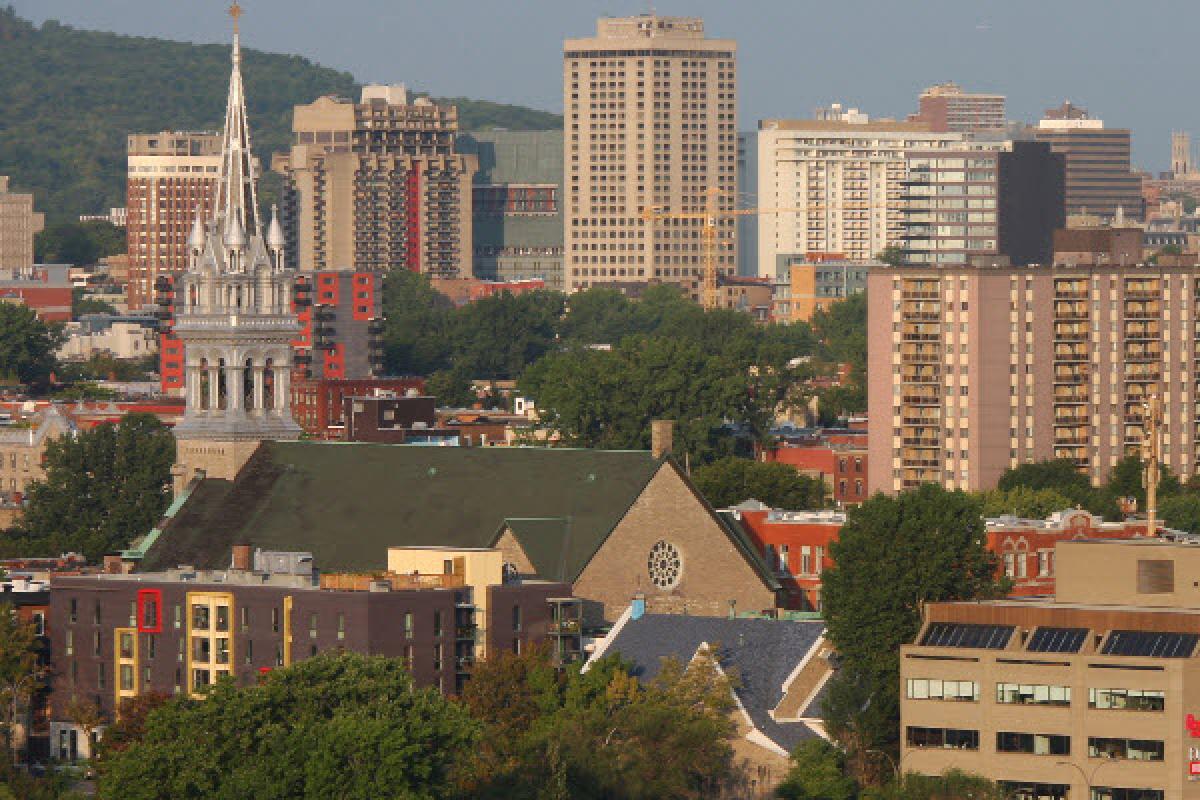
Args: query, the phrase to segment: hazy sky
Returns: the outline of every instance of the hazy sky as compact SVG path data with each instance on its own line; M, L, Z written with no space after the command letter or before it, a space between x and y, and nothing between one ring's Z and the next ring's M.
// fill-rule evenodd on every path
M658 13L704 16L709 35L736 38L739 46L739 129L752 129L761 117L806 117L815 106L838 100L876 116L905 114L914 109L918 90L937 81L954 80L970 89L995 90L1008 95L1010 117L1031 120L1068 97L1111 126L1134 127L1135 162L1157 171L1168 166L1170 130L1192 130L1200 146L1200 105L1196 101L1196 31L1200 25L1200 4L1192 0L821 0L655 0ZM244 0L243 44L259 49L305 55L325 65L347 70L363 81L399 82L443 96L461 95L561 111L561 49L563 37L590 35L597 16L640 13L650 4L628 0ZM20 14L37 22L52 18L79 27L202 42L228 40L227 0L9 0Z

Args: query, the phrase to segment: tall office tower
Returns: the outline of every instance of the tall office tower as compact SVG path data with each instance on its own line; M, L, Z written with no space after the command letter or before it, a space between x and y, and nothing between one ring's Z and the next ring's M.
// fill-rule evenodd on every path
M933 131L971 133L1002 129L1006 126L1005 95L964 92L960 86L950 81L925 89L919 96L919 111L909 117L910 121L925 122Z
M1055 151L1066 157L1066 202L1068 215L1091 214L1110 220L1116 217L1119 207L1127 220L1143 218L1142 178L1131 169L1131 133L1129 129L1105 128L1102 120L1091 118L1086 110L1065 101L1059 108L1047 110L1034 133L1036 140L1049 142Z
M971 142L949 148L908 150L904 218L904 262L909 264L952 265L1007 263L1018 264L1051 263L1053 255L1053 231L1065 227L1064 192L1064 157L1042 142L1005 141L1001 142Z
M758 135L757 130L737 133L737 196L742 204L749 207L758 207ZM743 215L736 218L737 262L737 273L743 276L756 276L758 272L758 222L755 215Z
M0 175L0 269L8 271L26 270L34 264L34 250L33 245L34 235L44 228L44 214L34 211L33 194L14 192L9 190L9 177Z
M956 133L933 133L922 123L871 120L858 110L843 111L837 106L817 111L818 120L762 120L757 135L758 207L800 210L757 215L758 276L772 278L786 273L788 265L799 259L835 257L864 262L878 255L884 248L902 245L905 229L907 152L915 147L936 149L961 146L964 136Z
M1192 173L1194 169L1191 150L1190 135L1185 132L1172 132L1171 137L1172 158L1171 167L1172 178L1181 178Z
M161 276L174 277L187 267L189 257L188 236L197 210L206 218L211 212L211 203L221 161L221 136L218 132L164 132L129 135L127 142L127 250L130 260L130 273L127 289L127 300L131 311L155 302L155 281Z
M567 292L607 283L657 280L683 285L697 300L704 266L703 218L645 221L641 213L652 208L664 213L702 212L710 189L717 190L719 208L734 208L736 185L736 44L733 40L706 38L702 19L646 15L598 20L596 37L564 41L564 172L567 178L565 242ZM718 245L715 257L719 275L736 271L735 226L731 216L716 219Z
M473 272L475 277L492 280L542 279L548 289L563 290L563 135L561 131L484 131L459 134L456 141L457 152L477 157L479 167L474 178L472 206L473 224Z
M286 176L284 215L293 262L303 271L387 271L395 268L441 276L469 275L471 270L471 187L476 158L455 153L454 141L459 121L455 106L439 106L424 98L411 98L404 86L364 86L359 103L327 95L310 104L294 107L294 142L289 154L275 154L272 167Z
M1196 410L1200 394L1200 336L1196 329L1200 279L1193 267L1069 266L871 269L867 278L870 489L896 493L928 481L970 490L992 489L1005 469L1022 463L1054 458L1069 458L1095 483L1103 481L1120 458L1138 452L1143 440L1144 403L1155 393L1162 402L1162 462L1183 479L1198 473L1200 422Z

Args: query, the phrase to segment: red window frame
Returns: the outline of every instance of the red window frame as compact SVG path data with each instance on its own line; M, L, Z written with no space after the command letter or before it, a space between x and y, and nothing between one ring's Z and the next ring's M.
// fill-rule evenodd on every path
M139 589L137 593L137 630L142 633L162 633L162 617L163 611L162 592L158 589ZM153 627L145 625L144 606L148 600L153 600L155 604L155 619Z

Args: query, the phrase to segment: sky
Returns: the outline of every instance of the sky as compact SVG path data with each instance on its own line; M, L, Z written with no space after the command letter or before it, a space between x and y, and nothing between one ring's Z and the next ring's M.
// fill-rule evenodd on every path
M562 111L561 40L593 34L596 18L647 12L703 17L710 36L737 39L739 56L739 129L752 130L759 119L808 117L815 107L838 101L876 116L903 116L914 110L921 88L951 79L968 89L1006 94L1009 118L1035 121L1043 110L1070 98L1112 127L1133 127L1135 164L1157 172L1168 167L1170 131L1191 131L1200 150L1200 103L1196 102L1195 30L1200 26L1200 3L1188 0L861 0L483 0L244 0L243 46L302 55L328 66L348 71L361 81L399 83L440 96L463 96ZM229 41L228 0L10 0L19 14L36 22L52 19L77 27L200 42Z

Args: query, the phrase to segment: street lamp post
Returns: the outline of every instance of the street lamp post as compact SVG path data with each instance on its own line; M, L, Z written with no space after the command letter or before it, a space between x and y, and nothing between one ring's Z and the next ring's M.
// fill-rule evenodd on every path
M1091 800L1092 791L1094 787L1093 782L1098 771L1113 760L1110 758L1097 765L1091 772L1090 776L1077 763L1066 761L1058 761L1055 765L1062 766L1069 766L1077 770L1085 782L1085 786L1088 793L1088 800Z

